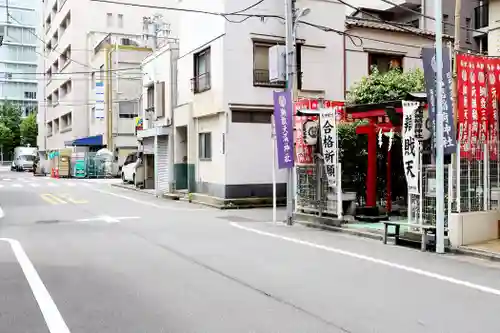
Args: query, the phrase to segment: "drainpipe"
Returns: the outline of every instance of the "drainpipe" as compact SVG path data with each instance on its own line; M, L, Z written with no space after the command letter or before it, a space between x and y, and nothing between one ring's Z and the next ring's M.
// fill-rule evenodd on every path
M170 65L170 82L169 97L170 102L169 109L170 123L171 133L168 139L169 167L168 166L169 174L169 192L173 194L176 190L175 167L175 123L174 110L177 104L177 70L178 46L172 42L169 47ZM171 46L175 45L175 47Z

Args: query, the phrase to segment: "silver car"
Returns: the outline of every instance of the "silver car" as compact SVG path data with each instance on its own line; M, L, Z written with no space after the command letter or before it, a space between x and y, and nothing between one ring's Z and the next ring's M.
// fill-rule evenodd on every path
M33 165L35 157L36 156L30 155L19 155L14 162L16 171L32 171L33 169Z

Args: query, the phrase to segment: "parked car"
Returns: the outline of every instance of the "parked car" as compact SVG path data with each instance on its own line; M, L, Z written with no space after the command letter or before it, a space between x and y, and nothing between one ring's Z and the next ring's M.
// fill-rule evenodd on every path
M137 153L130 153L126 158L121 170L121 177L123 182L126 183L134 183L135 185L136 175L136 171L137 167L141 164L141 159L139 158Z

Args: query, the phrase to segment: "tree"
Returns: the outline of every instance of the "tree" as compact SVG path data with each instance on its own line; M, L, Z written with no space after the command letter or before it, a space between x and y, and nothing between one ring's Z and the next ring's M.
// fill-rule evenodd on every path
M425 90L423 72L419 69L412 70L404 72L399 69L394 69L384 73L379 72L375 66L370 75L362 79L351 87L347 96L347 105L359 104L380 103L386 101L402 100L410 93L415 92L421 92ZM356 127L363 122L358 121L354 123L347 123L339 125L339 143L343 174L343 187L357 192L358 199L365 197L366 185L365 185L367 166L367 136L356 134ZM401 166L400 150L401 144L399 137L395 137L392 150L394 154L392 171L393 189L406 189L404 174L400 172ZM385 167L386 153L379 150L377 157L380 180L377 184L378 197L385 197ZM387 149L387 140L383 149Z
M21 110L19 107L9 103L5 103L0 106L0 143L2 147L4 154L12 152L15 147L20 145L20 132L21 114Z
M388 101L400 100L406 97L409 93L416 92L421 92L425 90L424 76L422 70L416 69L402 72L400 69L394 69L384 73L379 72L377 68L373 66L372 73L368 76L363 78L351 87L347 96L347 100L348 104L361 104L378 103Z
M20 126L21 145L26 146L36 147L38 132L37 118L35 113L32 113L21 121Z

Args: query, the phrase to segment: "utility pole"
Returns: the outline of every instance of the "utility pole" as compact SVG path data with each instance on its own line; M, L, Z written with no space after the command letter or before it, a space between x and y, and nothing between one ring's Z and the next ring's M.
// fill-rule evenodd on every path
M444 149L443 106L442 98L443 94L443 32L442 26L443 22L442 5L442 0L435 0L436 38L436 122L435 130L436 138L436 222L436 253L445 253L444 244L444 236L445 232L444 215L445 210L444 199L445 190L444 183Z
M295 42L294 34L295 26L295 6L296 0L285 0L285 15L286 37L286 81L287 79L286 89L292 92L292 101L294 97L294 76ZM294 195L293 188L294 179L293 168L289 168L287 171L287 202L286 209L287 213L286 218L286 223L291 226L293 222L293 199ZM294 117L291 113L288 117Z
M461 21L461 16L462 0L456 0L455 8L455 12L454 25L455 23L454 32L454 46L453 59L456 59L456 55L460 48ZM453 80L452 84L453 94L453 108L454 120L455 126L457 126L458 104L458 99L457 76L457 65L456 61L453 61Z

